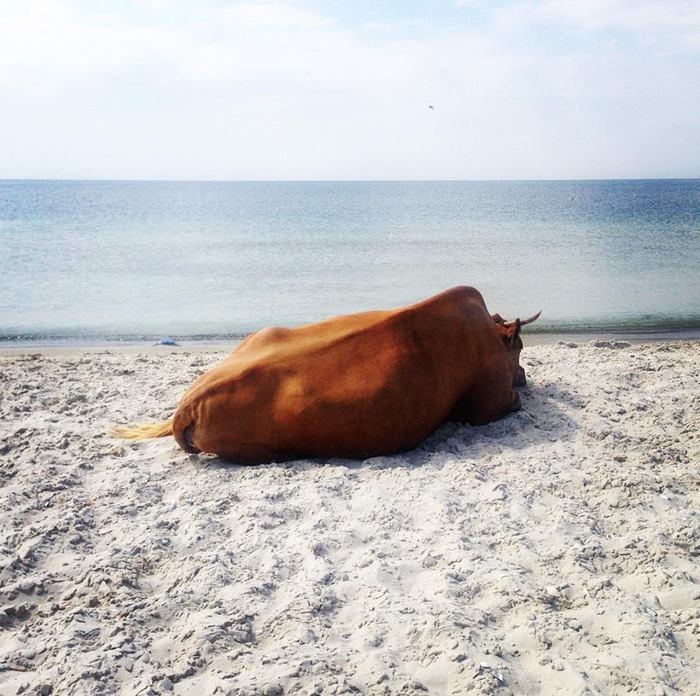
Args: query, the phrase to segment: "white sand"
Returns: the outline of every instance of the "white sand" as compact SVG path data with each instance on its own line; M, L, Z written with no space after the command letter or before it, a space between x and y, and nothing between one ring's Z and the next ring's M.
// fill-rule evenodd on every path
M498 694L700 694L700 342L626 346L535 346L522 353L530 384L522 393L523 411L481 429L447 425L411 454L365 460L304 461L245 468L180 452L171 439L137 443L116 442L104 434L110 424L169 417L183 389L222 354L180 352L157 354L92 353L52 356L0 356L0 694L30 693L325 694L461 694L471 691Z

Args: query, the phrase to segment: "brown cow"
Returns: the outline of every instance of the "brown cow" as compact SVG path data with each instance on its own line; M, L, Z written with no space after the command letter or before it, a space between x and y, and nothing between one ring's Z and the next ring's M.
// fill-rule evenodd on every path
M479 425L493 421L520 407L520 399L513 387L524 383L524 372L519 364L521 326L535 320L539 314L525 321L506 322L498 315L490 316L480 293L472 287L456 287L419 303L397 310L361 312L291 329L267 328L248 337L220 364L197 379L183 397L173 418L165 423L121 428L115 434L134 439L172 435L186 452L209 452L231 460L251 463L308 456L361 458L411 449L448 419Z

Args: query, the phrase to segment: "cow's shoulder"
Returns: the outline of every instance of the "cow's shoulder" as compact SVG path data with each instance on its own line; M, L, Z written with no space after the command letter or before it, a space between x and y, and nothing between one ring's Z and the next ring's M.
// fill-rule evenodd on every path
M475 325L482 326L487 321L489 316L481 293L474 288L467 286L458 286L410 306L396 311L396 318L404 317L415 324L425 323L429 325L435 322L446 324L465 325Z
M473 304L486 310L486 305L480 292L474 287L463 285L465 286L456 286L424 300L412 306L415 308L428 308L436 306L463 306L467 304Z

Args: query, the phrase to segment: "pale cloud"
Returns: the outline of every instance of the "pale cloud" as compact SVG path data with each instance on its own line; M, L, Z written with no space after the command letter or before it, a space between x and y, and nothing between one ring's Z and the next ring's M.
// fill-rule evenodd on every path
M454 21L436 24L406 16L348 22L303 2L198 2L147 0L117 3L27 1L0 6L0 84L5 100L0 126L0 176L174 178L494 178L698 175L698 60L691 41L698 14L687 4L670 2L668 12L646 0L634 5L618 0L515 2L495 6L475 0L465 7L453 7ZM647 28L666 53L681 53L664 57L656 44L646 51L640 38ZM479 23L465 22L463 14L480 5ZM634 51L625 45L623 31L635 33ZM570 40L573 31L586 33L586 40ZM549 34L538 33L546 23Z
M540 11L555 19L563 19L588 29L617 28L635 32L639 30L660 32L667 31L687 32L700 29L700 7L698 3L684 0L547 0L540 4Z
M277 3L264 3L245 2L228 6L211 9L208 13L214 21L220 21L224 25L235 31L248 30L256 30L266 32L272 32L324 27L332 25L332 21L313 12L293 5Z
M171 28L140 26L123 23L120 15L81 15L67 3L51 2L28 2L26 14L2 18L2 36L0 42L0 85L36 93L56 91L80 78L103 75L153 59L190 40L188 32Z
M525 25L545 21L563 28L591 32L605 30L620 31L636 36L643 41L651 37L662 41L675 40L690 48L700 48L697 40L700 33L700 3L690 0L538 0L522 1L516 0L499 7L494 14L499 22Z

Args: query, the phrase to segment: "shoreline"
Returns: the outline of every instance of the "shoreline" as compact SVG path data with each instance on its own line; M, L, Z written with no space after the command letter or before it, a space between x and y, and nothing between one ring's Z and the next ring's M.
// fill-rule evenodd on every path
M111 340L100 339L90 340L56 339L16 341L8 340L0 340L0 356L20 355L30 353L45 355L68 355L78 353L90 354L95 353L173 353L190 352L203 353L232 352L245 337L234 337L230 338L177 340L177 345L161 345L150 340ZM700 329L672 330L575 332L523 332L524 347L552 345L560 343L581 345L597 341L625 342L635 345L700 341Z

